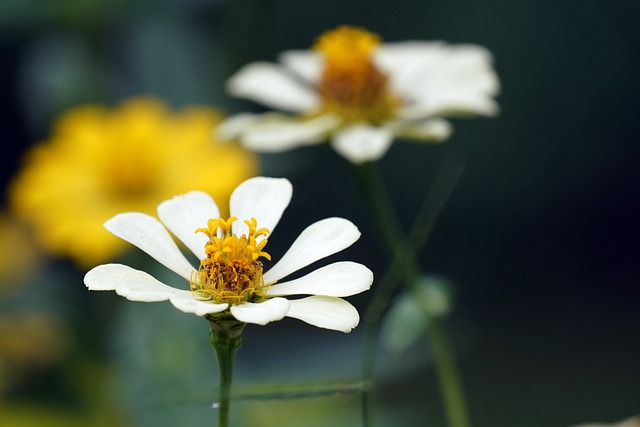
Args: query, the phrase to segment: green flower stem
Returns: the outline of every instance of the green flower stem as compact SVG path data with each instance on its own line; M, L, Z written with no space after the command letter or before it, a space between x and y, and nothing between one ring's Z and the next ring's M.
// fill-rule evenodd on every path
M376 364L380 322L387 307L393 291L399 284L404 272L409 271L414 265L414 255L404 246L399 246L389 268L377 283L375 292L364 316L363 359L362 367L363 371L362 416L364 427L373 426L373 381Z
M449 425L453 427L468 427L470 424L468 418L463 392L461 384L450 346L440 319L434 318L428 330L428 339L432 349L438 378Z
M374 374L380 323L395 291L402 282L409 288L414 285L419 269L415 255L426 243L435 225L437 219L452 191L464 167L464 161L459 154L447 157L442 171L416 217L408 237L402 239L401 228L374 165L369 164L358 167L357 171L358 181L363 189L366 200L375 217L378 228L382 233L383 243L392 260L387 272L377 286L365 315L365 323L363 359L363 379L366 384L371 384ZM451 427L469 427L461 385L452 354L441 323L435 320L428 329L429 338L433 350L435 366L448 420ZM372 391L367 388L363 394L363 421L365 426L370 426L372 418Z
M388 195L384 188L379 172L377 168L377 164L370 162L354 167L355 176L368 206L373 213L373 218L377 230L380 234L382 242L386 251L393 256L400 243L403 232L398 218Z
M358 379L345 379L316 381L281 383L269 383L253 384L243 387L234 387L233 396L234 401L243 400L275 400L290 399L313 398L329 396L334 396L345 397L356 393L360 394L365 386L359 377Z
M242 341L242 333L246 324L230 318L210 318L210 341L215 350L218 363L220 380L218 412L218 427L229 427L229 415L234 356L236 352L240 348Z

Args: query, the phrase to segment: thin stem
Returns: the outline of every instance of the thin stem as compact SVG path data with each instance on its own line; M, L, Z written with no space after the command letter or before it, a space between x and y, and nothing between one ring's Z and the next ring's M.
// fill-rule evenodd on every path
M365 163L354 168L356 179L363 193L366 203L373 213L376 228L381 235L384 248L389 254L393 255L398 245L401 243L402 229L389 197L382 184L379 172L375 163Z
M385 300L384 296L385 290L390 291L395 289L403 276L403 272L411 269L413 259L404 246L400 246L397 251L389 268L377 284L378 292L374 296L364 316L363 361L363 380L364 386L362 396L362 414L363 426L368 427L373 426L373 381L377 357L377 349L379 337L379 327L382 316L388 304L384 302ZM377 298L375 297L382 294L382 296Z
M429 329L428 337L434 356L434 362L437 368L436 371L438 378L449 425L453 427L466 427L470 425L469 423L464 396L460 381L458 372L450 346L445 334L441 319L432 319L432 323Z
M366 163L353 168L354 174L362 192L366 203L372 212L376 228L379 232L384 248L388 254L394 254L401 243L402 231L396 213L391 209L392 204L387 193L383 190L383 186L375 163ZM372 386L376 359L376 352L378 333L375 319L382 317L376 313L386 298L387 291L397 287L394 278L399 278L400 274L396 270L400 266L400 262L392 262L392 266L377 287L364 319L363 362L363 378L364 386L361 403L363 426L368 427L373 425L373 390ZM401 260L395 256L394 261Z
M402 279L407 287L413 287L419 269L415 254L425 245L435 225L437 219L452 191L464 167L464 161L461 156L456 154L448 157L442 170L415 219L408 237L402 239L397 218L392 210L380 179L372 174L376 173L373 167L359 167L359 182L364 188L365 197L375 215L379 229L383 232L384 245L389 252L392 260L389 269L377 285L369 306L365 314L365 324L363 358L363 378L366 384L371 384L374 374L380 323L394 293ZM447 415L451 427L467 427L468 424L462 390L450 349L440 322L436 321L428 329L433 350L436 369ZM363 426L372 426L372 391L367 387L363 393L362 404Z
M242 342L242 334L245 324L234 319L222 318L210 319L210 325L211 329L210 340L217 357L220 378L218 412L218 427L229 427L229 416L231 389L233 373L233 363L235 354Z

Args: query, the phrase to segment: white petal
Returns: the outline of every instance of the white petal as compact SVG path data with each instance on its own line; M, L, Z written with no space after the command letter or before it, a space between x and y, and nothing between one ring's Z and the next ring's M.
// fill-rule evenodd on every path
M398 43L389 43L382 46L376 53L376 61L379 66L388 73L391 80L392 88L399 91L404 95L410 95L426 84L432 89L438 89L441 84L462 84L469 88L495 94L499 89L499 85L495 75L491 68L493 60L491 53L481 46L468 44L451 45L440 42L407 41Z
M158 220L146 214L134 212L117 214L116 216L105 222L104 227L113 234L122 239L136 246L151 256L159 262L184 278L190 280L191 273L194 269L182 254L166 229Z
M274 296L299 295L305 294L308 295L319 295L339 297L343 297L357 294L369 289L373 281L373 273L365 266L357 263L346 261L331 264L318 269L300 278L291 281L273 285L268 289L267 296Z
M449 48L449 55L447 59L428 79L428 85L431 90L446 90L449 88L464 88L464 90L493 96L497 95L500 89L499 81L492 65L493 61L493 57L489 51L481 46L467 44L463 45L454 45Z
M392 131L395 136L418 140L433 141L437 142L442 141L450 137L452 130L451 124L446 120L439 118L433 118L419 121L395 120L384 124L384 126Z
M352 163L359 164L370 161L375 161L383 157L393 142L393 134L389 129L362 124L357 124L344 129L337 133L332 140L332 146L336 151Z
M246 302L230 307L231 313L238 321L262 325L265 325L270 322L280 320L287 314L290 305L288 300L281 298L273 298L260 303L250 303Z
M339 298L323 296L312 296L310 297L290 301L290 307L286 316L298 319L315 326L322 328L340 331L347 333L357 326L360 318L357 310L348 302Z
M319 105L319 100L316 94L311 88L298 81L283 67L276 64L264 62L254 62L245 66L232 76L227 83L227 89L231 95L248 99L282 110L292 112L311 112L317 109Z
M407 41L395 43L385 43L376 50L374 59L378 67L387 74L393 92L405 97L411 97L416 85L421 83L446 57L447 51L444 42Z
M247 127L261 120L261 115L252 113L240 113L226 118L225 120L216 127L214 138L224 142L238 138Z
M400 88L407 103L400 113L402 117L416 119L429 116L451 114L476 114L489 116L497 114L498 110L497 104L492 98L498 94L500 88L497 76L492 67L492 58L490 53L484 48L474 45L445 46L440 50L437 62L431 61L428 67L419 66L415 78L409 81L406 87Z
M107 264L95 267L85 274L84 279L84 283L89 290L98 291L115 291L117 280L114 276L114 270L117 276L122 274L117 272L122 267L129 269L131 268L120 264Z
M248 226L243 222L254 217L257 221L258 228L268 228L272 233L292 197L292 185L287 179L283 178L253 177L243 182L234 190L230 198L230 213L239 219L232 225L233 233L237 235L248 234ZM263 238L256 239L260 242Z
M198 316L203 316L207 314L215 313L223 311L228 308L228 304L225 303L219 304L206 300L200 300L191 294L182 294L171 296L170 301L174 307L186 313L192 313Z
M318 52L310 50L291 50L280 53L279 61L284 65L293 71L311 85L314 85L320 79L324 65L322 55Z
M401 109L398 116L409 119L419 119L432 116L477 115L492 117L499 113L499 107L496 101L488 96L465 92L462 90L451 90L451 91L438 93L420 103L415 103L410 107Z
M177 237L201 260L206 257L204 247L208 239L204 233L196 233L196 228L206 227L209 219L220 217L219 209L213 199L206 193L199 191L192 191L163 202L157 207L158 216L168 229Z
M154 302L167 300L174 295L186 292L171 287L164 284L145 272L120 264L106 264L95 267L86 274L83 281L89 290L115 290L116 293L130 300L135 301Z
M265 283L273 283L302 268L318 260L340 251L352 245L361 236L358 229L351 221L341 218L334 217L318 221L310 225L302 232L289 249L275 265L263 275Z
M281 152L302 146L306 146L320 143L326 140L331 132L340 125L340 119L330 114L326 114L310 119L295 120L289 119L275 119L263 120L259 122L255 121L253 125L247 126L240 136L240 141L245 148L260 152Z

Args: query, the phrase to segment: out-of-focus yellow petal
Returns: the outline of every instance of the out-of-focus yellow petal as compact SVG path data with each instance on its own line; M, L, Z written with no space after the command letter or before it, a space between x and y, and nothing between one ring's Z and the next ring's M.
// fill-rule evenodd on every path
M152 214L160 201L193 189L205 190L217 200L228 200L232 190L242 181L257 174L258 157L234 144L216 144L213 138L214 130L223 117L219 111L208 107L192 107L173 112L162 100L151 98L134 98L113 109L95 105L79 107L64 113L55 124L49 137L26 153L23 166L9 187L9 200L15 215L33 227L36 239L45 249L56 255L72 257L83 268L110 260L126 248L125 244L102 228L103 222L121 211L137 211ZM223 212L229 209L225 206L220 206Z

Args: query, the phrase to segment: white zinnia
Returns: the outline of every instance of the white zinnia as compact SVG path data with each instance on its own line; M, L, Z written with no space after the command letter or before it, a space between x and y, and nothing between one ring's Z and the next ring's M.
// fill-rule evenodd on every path
M218 128L218 135L223 139L239 139L245 147L261 152L278 152L305 145L316 144L330 139L335 150L354 164L377 160L384 155L396 137L419 140L442 141L451 135L451 124L442 117L457 115L495 116L499 109L494 97L499 93L499 81L492 67L492 56L484 47L468 44L452 45L441 42L411 41L381 44L378 37L362 29L344 26L323 34L312 50L283 51L279 59L280 64L257 62L246 65L230 78L226 88L231 95L248 99L297 116L274 113L257 114L243 113L231 117Z
M360 233L354 224L343 218L329 218L316 222L305 229L278 262L262 275L261 262L256 295L242 298L224 290L226 296L217 301L205 290L206 284L201 281L202 265L216 263L210 256L212 240L243 242L255 255L242 260L251 265L266 243L264 230L272 231L278 223L292 196L292 184L286 179L258 177L245 181L236 188L230 198L230 214L240 220L229 224L227 237L219 230L209 237L200 231L220 216L218 207L210 196L203 192L193 191L166 201L158 205L158 215L162 223L153 217L142 213L125 213L117 215L106 222L105 226L110 232L136 246L185 279L192 290L177 289L160 282L145 272L120 264L99 265L87 273L83 281L90 290L112 290L129 300L149 302L169 300L178 310L200 316L230 315L242 322L263 325L287 316L298 319L318 327L348 332L359 323L359 314L351 304L340 298L360 293L370 288L373 280L373 273L361 264L344 261L327 265L294 280L279 282L283 278L316 261L347 248L359 238ZM185 244L201 261L201 269L195 269L180 251L167 229ZM304 298L290 299L283 298L291 295L312 295ZM259 226L258 232L249 225L251 218Z

